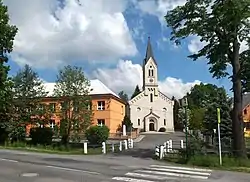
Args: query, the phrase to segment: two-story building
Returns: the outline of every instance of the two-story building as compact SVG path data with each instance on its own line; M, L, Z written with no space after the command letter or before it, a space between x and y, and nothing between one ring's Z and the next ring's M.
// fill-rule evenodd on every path
M100 81L100 80L96 79L94 80L90 80L90 94L92 102L93 119L92 123L94 124L92 125L106 125L110 130L110 134L112 134L117 133L119 126L121 126L125 113L125 104L123 100L115 93L105 85ZM59 112L60 112L61 105L60 107L60 101L57 97L53 97L53 92L55 85L55 83L45 83L45 88L48 93L48 97L42 99L42 103L49 104L54 114L51 118L49 125L52 128L60 124L60 120L61 120ZM28 130L30 129L30 125L27 129Z
M243 113L244 129L245 137L250 137L250 93L247 93L243 95L243 103L242 107L243 111L242 115Z

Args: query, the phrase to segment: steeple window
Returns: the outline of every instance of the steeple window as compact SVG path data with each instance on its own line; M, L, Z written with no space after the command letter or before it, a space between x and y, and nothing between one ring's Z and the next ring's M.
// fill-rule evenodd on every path
M149 71L149 76L152 77L154 76L154 70L152 69L147 70Z

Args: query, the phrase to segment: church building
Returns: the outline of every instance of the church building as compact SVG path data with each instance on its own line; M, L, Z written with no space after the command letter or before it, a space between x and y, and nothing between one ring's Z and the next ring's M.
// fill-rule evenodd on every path
M152 47L150 42L150 38L148 38L148 42L147 46L146 55L142 65L143 73L143 85L141 93L129 101L130 113L130 119L133 124L133 128L137 129L141 131L159 131L174 132L173 110L174 102L168 97L161 92L158 87L158 66L156 61L153 55Z

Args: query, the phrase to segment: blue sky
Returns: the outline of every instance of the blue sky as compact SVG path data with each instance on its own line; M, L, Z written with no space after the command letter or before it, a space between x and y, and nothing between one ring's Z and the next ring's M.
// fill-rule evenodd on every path
M106 1L106 4L110 3L110 6L104 4L99 1L93 2L81 2L90 9L93 8L92 12L99 11L98 16L102 17L108 15L114 18L105 24L105 18L101 23L104 27L109 25L109 27L99 31L100 27L90 20L91 12L85 14L83 9L72 2L65 5L57 15L53 15L54 13L50 7L59 8L57 4L50 4L54 1L42 0L31 1L30 12L26 13L26 7L11 0L3 1L8 5L11 17L11 22L15 24L19 27L19 34L15 43L15 48L9 63L11 67L10 74L14 75L19 68L26 63L30 64L39 74L44 81L54 82L56 78L57 69L68 64L82 66L89 77L101 79L107 85L116 91L123 90L130 92L140 78L140 73L135 73L136 68L141 64L145 55L147 36L151 36L151 42L156 60L158 64L158 71L163 90L170 95L174 95L176 89L183 89L178 92L183 93L187 91L195 80L199 80L206 83L213 83L219 86L224 86L227 90L231 87L231 83L226 78L218 80L214 79L208 70L208 66L205 59L194 62L186 56L191 55L189 45L192 37L182 42L181 46L177 47L169 40L170 36L170 30L162 19L164 12L168 10L170 5L166 4L166 10L162 9L163 5L158 2L154 4L156 12L149 11L152 5L142 1L138 3L132 0L130 4L117 0L115 3L111 0ZM35 19L35 23L33 27L27 23L34 23L30 19L38 9L41 12L47 13L47 18L56 16L57 24L52 23L60 28L53 30L50 25L44 23L46 16ZM112 83L113 74L119 74L119 70L123 66L129 69L127 73L125 69L122 74L129 78L123 79L122 75L117 77L116 83ZM180 79L178 85L173 85L164 79L171 78ZM70 21L66 16L69 14L76 19L70 23L70 28L64 25ZM83 16L88 17L89 29L80 27L85 26ZM48 36L50 32L57 33L56 37ZM132 64L126 67L130 62L121 62L121 60L130 60ZM81 42L77 36L86 36ZM163 1L171 3L171 7L174 7L172 0ZM94 39L90 41L85 38L94 36ZM99 9L94 7L98 6L104 12L101 14ZM71 39L76 39L77 41L71 43ZM180 3L184 0L176 0ZM19 18L22 13L22 20ZM136 75L133 79L131 75ZM108 11L105 7L109 7ZM32 27L33 31L29 30Z

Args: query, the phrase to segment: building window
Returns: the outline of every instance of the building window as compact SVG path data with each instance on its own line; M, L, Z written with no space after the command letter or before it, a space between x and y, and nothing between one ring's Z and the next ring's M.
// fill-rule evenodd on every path
M105 125L105 119L97 119L97 124L98 126L102 126Z
M54 128L55 126L55 120L50 120L50 124L49 122L50 128Z
M121 106L121 113L123 116L124 112L124 106Z
M137 111L141 111L141 108L139 107L137 107Z
M79 110L79 102L75 101L73 104L73 108L74 112L78 112Z
M244 127L247 131L248 130L250 129L250 122L244 122Z
M56 103L50 103L49 106L50 104L50 108L51 112L55 112L56 110Z
M154 73L153 69L149 69L148 71L148 75L151 77L155 76L154 75L153 71Z
M44 104L39 104L38 108L41 112L42 111L46 108L44 108ZM31 110L31 109L30 108L30 110Z
M138 119L138 126L140 126L140 119Z
M151 92L150 97L150 102L153 102L153 94Z
M164 124L166 127L166 119L164 119Z
M98 105L97 110L105 110L105 101L98 101Z
M244 109L244 113L246 116L247 112L247 109Z
M154 76L153 72L153 68L151 71L151 76Z

